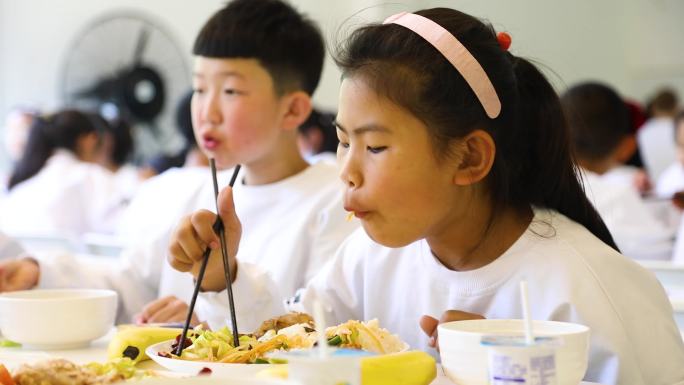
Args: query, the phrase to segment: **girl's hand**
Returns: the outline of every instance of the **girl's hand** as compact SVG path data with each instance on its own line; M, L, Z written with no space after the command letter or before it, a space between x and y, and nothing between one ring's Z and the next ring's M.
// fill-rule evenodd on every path
M33 289L38 283L40 271L38 263L33 258L21 258L19 259L13 259L0 262L0 292L6 292Z
M173 233L169 247L169 255L168 260L171 266L182 272L190 272L197 278L205 249L209 246L212 250L202 284L202 289L209 291L220 291L226 288L219 235L214 232L213 226L217 215L207 210L200 210L182 219L182 220ZM226 187L219 195L219 211L224 227L228 257L233 281L235 280L237 272L237 263L235 259L241 235L241 225L235 211L231 187Z
M471 313L455 310L450 310L443 313L439 320L427 315L422 316L420 320L420 328L430 337L429 344L430 346L435 348L439 351L438 337L437 333L438 329L437 326L442 323L453 321L458 321L480 319L484 319L486 318L478 314Z

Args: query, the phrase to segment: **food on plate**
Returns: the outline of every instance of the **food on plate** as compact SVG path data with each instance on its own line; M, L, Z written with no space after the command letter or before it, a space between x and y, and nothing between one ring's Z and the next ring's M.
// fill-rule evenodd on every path
M15 383L10 373L7 369L3 364L0 364L0 384L3 385L15 385Z
M314 325L314 319L309 315L304 313L292 312L276 317L272 318L263 322L257 330L252 334L258 339L270 330L274 330L277 332L280 330L296 324L307 324L313 331Z
M64 359L53 359L32 364L25 364L18 367L12 377L15 385L102 385L111 384L134 378L141 378L151 376L150 372L136 369L133 362L129 359L122 359L110 361L104 364L94 363L83 365L79 365ZM3 385L10 384L2 381Z
M318 334L312 326L313 322L310 316L297 312L265 321L254 334L239 336L239 347L234 347L232 333L227 327L215 332L204 330L201 326L188 333L181 356L175 355L180 339L179 335L169 351L163 351L158 354L163 357L186 360L231 363L277 363L277 360L265 358L266 353L296 349L310 349L316 345ZM377 319L366 322L351 321L329 328L325 331L328 344L346 348L360 349L379 354L396 353L407 349L407 345L396 336L381 328Z
M110 342L108 346L108 359L113 359L127 357L136 363L150 358L144 353L148 346L174 338L182 332L182 329L175 328L155 327L142 326L142 327L133 326L119 329L114 337Z

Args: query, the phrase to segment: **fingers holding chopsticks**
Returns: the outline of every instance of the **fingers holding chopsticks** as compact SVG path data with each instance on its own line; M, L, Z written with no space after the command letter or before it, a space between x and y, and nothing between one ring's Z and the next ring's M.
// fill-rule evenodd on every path
M180 271L186 272L191 270L195 264L201 262L205 250L208 246L215 250L219 248L219 242L218 237L214 232L212 226L216 218L216 215L207 210L201 210L183 218L173 233L169 247L169 262L171 266Z

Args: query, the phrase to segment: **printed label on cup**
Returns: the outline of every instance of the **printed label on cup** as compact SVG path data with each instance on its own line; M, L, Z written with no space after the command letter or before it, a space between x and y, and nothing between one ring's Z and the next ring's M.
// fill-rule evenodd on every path
M525 344L524 337L494 336L487 336L482 338L481 343L488 348L488 376L490 385L557 385L556 375L555 352L558 345L556 338L542 337L535 338L534 344L530 345Z

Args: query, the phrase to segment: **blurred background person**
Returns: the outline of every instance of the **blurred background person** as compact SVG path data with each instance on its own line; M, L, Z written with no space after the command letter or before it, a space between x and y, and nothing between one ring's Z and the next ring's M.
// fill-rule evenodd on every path
M656 184L656 195L664 197L671 197L676 193L684 191L684 110L676 116L674 123L674 140L676 147L676 160L669 165L661 175Z
M588 82L576 85L570 88L562 95L561 100L569 125L571 139L576 159L582 169L586 194L603 219L623 254L636 259L667 259L671 258L675 229L667 227L643 202L638 191L630 178L613 178L610 174L625 167L624 162L632 156L636 147L635 141L630 125L629 112L622 98L611 87L600 83Z
M9 161L12 165L20 159L25 147L29 130L34 118L37 114L37 111L24 108L17 107L10 110L10 112L6 115L4 123L4 141L5 151ZM3 187L1 191L6 192L6 187L9 176L3 173L0 177Z
M305 122L299 126L297 144L303 157L308 163L313 164L319 161L336 162L336 153L339 141L337 135L334 123L335 114L330 112L325 112L315 107Z
M99 137L93 119L86 114L75 110L63 110L54 114L36 117L29 131L24 153L14 166L8 182L8 194L2 199L0 222L3 230L11 235L16 234L35 234L77 237L85 232L99 231L105 209L111 204L112 196L117 194L112 173L95 163L99 144Z
M676 150L673 139L674 137L674 118L678 110L678 98L676 93L670 89L661 89L647 104L647 113L649 118L644 124L638 132L637 139L642 158L650 177L652 181L657 181L662 173L676 158Z

